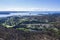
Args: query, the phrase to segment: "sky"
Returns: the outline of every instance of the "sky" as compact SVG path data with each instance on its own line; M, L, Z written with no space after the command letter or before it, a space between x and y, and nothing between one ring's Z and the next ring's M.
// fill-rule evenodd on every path
M60 11L60 0L0 0L0 11Z

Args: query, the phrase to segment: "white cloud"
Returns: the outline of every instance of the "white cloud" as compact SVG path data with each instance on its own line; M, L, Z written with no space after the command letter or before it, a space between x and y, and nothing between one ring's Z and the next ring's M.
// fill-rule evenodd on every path
M0 8L0 11L60 11L60 9L56 8Z

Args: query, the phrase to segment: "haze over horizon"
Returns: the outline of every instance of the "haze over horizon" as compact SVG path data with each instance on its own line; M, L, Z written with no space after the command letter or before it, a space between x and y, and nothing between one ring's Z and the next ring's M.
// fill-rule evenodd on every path
M5 11L60 11L60 0L0 0L0 11L3 11L1 12ZM2 12L0 15L0 17L3 17L10 16L10 14L6 15L5 14L5 13L2 15L1 16ZM18 15L22 15L22 14L16 13L11 15L16 15L14 14ZM34 15L38 13L36 13L34 14L33 12ZM25 15L27 15L27 14L23 14ZM30 14L28 14L28 15L29 15Z

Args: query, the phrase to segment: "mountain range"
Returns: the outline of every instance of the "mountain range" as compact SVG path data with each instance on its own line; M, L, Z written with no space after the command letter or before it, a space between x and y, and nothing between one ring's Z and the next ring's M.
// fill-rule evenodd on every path
M16 15L4 17L0 17L0 39L3 40L60 40L60 13L59 12L57 13L55 12L51 14L51 12L47 13L49 14L44 14L30 15L32 16L29 15L25 16L27 15L22 16L20 15Z

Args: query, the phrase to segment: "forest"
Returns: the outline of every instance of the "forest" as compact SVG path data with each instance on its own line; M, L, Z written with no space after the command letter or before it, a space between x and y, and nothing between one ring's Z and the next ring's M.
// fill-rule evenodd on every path
M28 16L22 16L20 15L16 16L15 14L15 16L1 17L0 18L0 40L60 40L60 13L56 13L50 14L51 13L42 15L41 14Z

